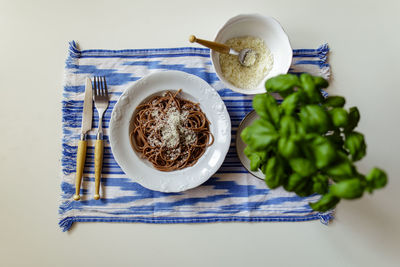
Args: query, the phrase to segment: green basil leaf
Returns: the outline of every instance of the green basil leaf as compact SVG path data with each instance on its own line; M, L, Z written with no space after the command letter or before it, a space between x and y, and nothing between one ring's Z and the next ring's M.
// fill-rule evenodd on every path
M260 158L262 161L266 161L268 152L264 150L260 151L253 150L250 146L246 146L244 150L244 153L249 159L252 154L257 154Z
M317 174L312 177L313 185L313 191L319 194L324 194L328 192L329 186L329 177L321 174Z
M345 128L345 132L350 132L355 128L356 128L360 119L360 115L359 111L357 107L351 107L349 111L348 118L348 123L346 127Z
M254 121L251 125L247 127L242 131L241 136L242 140L254 150L258 151L262 150L266 150L272 144L278 140L279 136L274 127L270 122L260 119Z
M307 73L302 73L300 76L300 80L303 88L306 93L308 94L307 91L315 91L315 85L314 81L313 76Z
M300 110L299 116L302 123L303 123L307 130L320 133L324 133L327 132L330 127L330 119L325 109L322 107L318 105L306 105L308 106L303 106Z
M281 105L280 105L285 114L290 115L294 112L300 103L303 97L303 93L298 91L288 96L282 101Z
M313 76L313 80L315 85L317 89L323 89L328 87L329 85L328 81L325 79L319 76Z
M304 186L301 188L296 188L294 191L298 196L303 197L310 196L313 192L313 182L310 178L306 177L306 182Z
M320 169L326 167L336 160L337 155L335 146L330 142L328 138L322 136L318 136L312 141L312 145L314 153L315 163L316 167Z
M252 103L253 107L259 116L264 119L271 122L275 125L278 125L280 117L280 114L277 102L276 102L275 98L268 94L259 94L254 97Z
M338 148L337 153L339 161L339 162L350 161L347 151L345 150L341 147L342 148Z
M251 149L251 148L250 146L246 146L244 149L244 151L243 151L247 158L250 158L251 155L256 152L255 150Z
M251 171L257 171L259 167L262 162L261 163L261 159L257 154L253 154L249 157L250 161L250 167Z
M287 191L291 191L292 192L296 190L301 190L305 187L307 182L307 178L305 177L303 177L296 173L292 173L289 177L287 182L284 187Z
M297 121L297 125L296 123L297 129L297 133L301 136L306 134L307 133L306 126L301 121Z
M304 136L304 140L308 141L306 142L311 142L320 137L321 137L321 135L316 133L306 133Z
M307 96L308 100L309 98L310 103L318 103L322 102L323 98L320 92L316 87L314 81L313 76L307 73L303 73L300 77L300 80L302 84L302 87Z
M268 161L267 161L263 163L262 162L260 169L262 172L263 173L265 174L267 171L267 165Z
M345 98L340 96L328 96L323 102L325 103L322 105L329 107L343 107L345 104Z
M252 171L256 171L260 168L261 164L267 160L267 151L263 150L264 151L256 151L252 149L251 148L250 146L246 146L244 150L244 154L245 154L248 159L249 157L250 163L250 168Z
M378 168L373 168L370 172L366 177L367 183L368 183L368 187L372 189L376 189L383 188L387 183L387 174L382 170Z
M313 162L315 162L314 154L314 150L312 145L312 141L311 140L307 140L307 135L303 135L301 141L296 142L299 144L299 145L302 157L310 160ZM308 139L310 136L310 134L308 134ZM296 135L295 137L297 137Z
M317 170L314 164L311 160L304 158L294 158L289 160L289 163L294 172L298 173L301 176L305 177L310 176Z
M330 176L336 181L341 180L340 178L345 178L352 177L355 173L355 169L353 165L347 160L345 161L343 161L335 165L328 167L325 172L326 172L326 174ZM335 179L335 178L339 178L340 179Z
M363 134L357 132L353 132L347 135L346 134L346 139L344 143L344 147L347 148L351 156L353 161L357 161L363 158L366 154L366 145Z
M344 143L343 138L340 133L340 130L336 130L334 131L328 135L325 135L326 138L333 144L337 147L343 147Z
M289 136L295 134L297 131L297 121L294 117L287 115L285 115L281 118L280 123L280 134L283 136Z
M265 181L269 188L273 189L276 188L284 183L286 176L283 162L277 157L270 157L272 158L268 159L267 163L264 169L262 169L265 175Z
M292 139L294 138L286 137L281 137L278 142L278 151L284 158L289 159L295 157L299 155L299 150L298 146L294 140Z
M329 113L331 117L333 125L337 127L345 127L348 125L349 117L348 119L348 114L346 110L342 108L336 107L338 108L333 108L333 109L329 111Z
M359 178L352 178L354 179L344 180L330 186L330 190L331 194L340 198L349 199L353 199L358 198L362 196L364 191L364 188Z
M320 200L314 203L309 203L310 207L314 210L316 211L325 212L331 209L333 209L339 202L340 200L341 199L329 193L328 193L324 195L323 195Z
M277 76L276 76L267 80L265 84L265 89L266 87L267 92L274 92L283 93L286 95L291 94L289 93L293 92L294 87L301 85L299 79L296 75L292 74L282 74Z

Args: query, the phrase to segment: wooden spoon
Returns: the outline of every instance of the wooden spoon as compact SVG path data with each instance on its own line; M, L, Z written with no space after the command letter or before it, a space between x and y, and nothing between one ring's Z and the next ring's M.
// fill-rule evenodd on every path
M225 54L229 54L238 56L238 60L240 64L246 67L248 67L254 64L255 60L255 56L257 55L255 51L249 48L245 48L238 52L235 50L224 44L219 43L201 39L196 38L194 35L190 35L188 40L192 43L196 42L197 43L209 48L217 52Z

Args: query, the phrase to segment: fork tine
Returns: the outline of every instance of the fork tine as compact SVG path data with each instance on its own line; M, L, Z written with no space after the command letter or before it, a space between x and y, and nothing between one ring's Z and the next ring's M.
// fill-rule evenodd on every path
M103 76L103 80L104 84L105 95L108 96L108 90L105 76Z
M93 86L94 96L96 93L96 76L94 76L93 79Z
M100 83L99 79L100 81L100 77L98 76L96 76L97 90L97 95L100 96L101 94L101 90Z
M99 76L99 80L101 87L101 95L104 96L105 95L104 88L104 81L103 83L104 78L102 75L100 78Z
M96 77L97 85L97 95L99 95L100 97L101 93L101 88L100 77L98 76Z
M94 76L94 83L93 81L94 85L93 89L94 87L94 96L97 96L98 94L97 78L97 76Z

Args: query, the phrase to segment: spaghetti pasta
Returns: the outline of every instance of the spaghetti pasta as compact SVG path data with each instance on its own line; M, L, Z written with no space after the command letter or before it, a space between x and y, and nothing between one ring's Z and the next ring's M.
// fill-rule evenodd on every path
M200 108L200 104L178 97L181 89L175 92L167 91L161 96L154 96L137 107L131 123L133 124L130 133L130 138L131 144L134 150L140 153L141 157L150 161L157 170L164 171L170 171L179 170L194 165L204 153L207 147L212 145L214 141L214 137L210 131L210 123Z

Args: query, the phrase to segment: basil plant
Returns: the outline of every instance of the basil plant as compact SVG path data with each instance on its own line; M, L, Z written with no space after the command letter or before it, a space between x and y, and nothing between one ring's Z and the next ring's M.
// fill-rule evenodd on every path
M247 145L244 151L245 155L250 159L251 170L255 171L259 169L265 174L265 181L269 188L273 189L282 186L286 191L294 192L300 196L308 196L316 193L322 195L319 201L309 204L314 210L323 212L334 208L341 199L351 199L360 198L366 190L371 193L376 189L384 187L387 182L387 174L379 168L373 168L367 176L359 173L354 163L364 157L366 153L366 145L363 133L354 131L360 119L360 113L356 106L348 110L344 108L345 98L338 96L323 97L320 90L327 87L328 83L325 79L304 73L299 76L291 74L280 75L268 80L265 85L267 93L256 95L253 100L252 105L260 118L244 129L241 134L241 138ZM270 93L280 93L284 101L279 105Z

